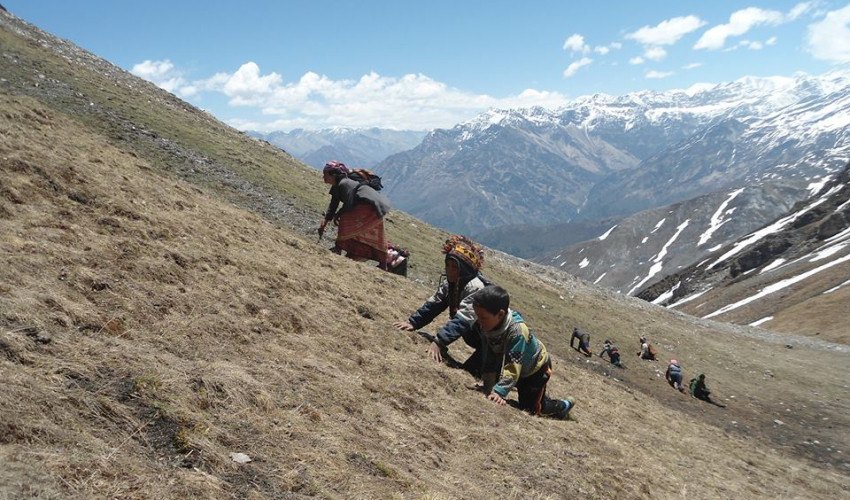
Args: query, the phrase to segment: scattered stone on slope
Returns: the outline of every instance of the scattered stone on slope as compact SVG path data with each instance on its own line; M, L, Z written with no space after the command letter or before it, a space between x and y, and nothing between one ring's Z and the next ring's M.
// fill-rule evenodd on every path
M239 452L231 452L230 456L233 462L240 464L251 463L252 459L249 455Z

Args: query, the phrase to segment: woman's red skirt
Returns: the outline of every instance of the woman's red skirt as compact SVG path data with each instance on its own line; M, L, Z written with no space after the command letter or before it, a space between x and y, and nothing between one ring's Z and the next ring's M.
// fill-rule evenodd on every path
M338 235L336 241L336 248L345 251L347 257L357 260L374 260L384 264L386 260L387 248L382 218L378 216L374 207L368 203L357 203L352 210L342 213L339 219Z

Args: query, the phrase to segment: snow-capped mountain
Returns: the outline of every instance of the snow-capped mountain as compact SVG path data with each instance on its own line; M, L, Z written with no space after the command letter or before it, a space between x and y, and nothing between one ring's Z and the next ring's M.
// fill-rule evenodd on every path
M604 229L593 238L535 259L542 264L548 264L599 285L630 295L647 286L700 260L713 251L734 241L739 237L786 212L800 196L795 188L767 184L714 193L671 205L634 214Z
M850 107L850 72L842 70L815 77L773 78L745 78L729 83L660 93L645 91L616 97L600 94L582 97L555 112L539 108L515 110L491 110L451 129L431 131L417 148L394 155L381 162L379 169L389 174L385 185L396 206L450 230L472 233L507 224L552 224L578 218L624 215L721 190L727 190L769 180L780 180L804 189L805 177L821 176L850 158L848 123Z
M841 168L850 156L850 75L837 72L819 78L775 79L763 81L747 79L719 89L722 95L738 96L739 106L725 109L706 127L686 140L649 157L635 170L613 174L595 186L588 197L592 202L585 215L602 216L616 214L674 202L722 189L730 189L780 179L802 186L808 177L825 175L832 170ZM746 94L745 88L754 89L752 94ZM763 92L759 98L754 92Z
M316 168L321 168L327 161L337 160L353 166L370 168L390 155L413 148L418 145L426 134L426 131L403 131L375 128L366 129L337 127L329 129L313 130L296 129L289 132L273 132L265 134L258 132L247 132L251 136L264 140L286 151L303 162Z
M850 165L845 169L813 187L817 193L771 223L746 235L729 245L714 249L705 259L642 290L637 296L693 315L741 324L761 325L771 329L809 335L823 335L828 340L849 341L850 335L847 330L850 296Z

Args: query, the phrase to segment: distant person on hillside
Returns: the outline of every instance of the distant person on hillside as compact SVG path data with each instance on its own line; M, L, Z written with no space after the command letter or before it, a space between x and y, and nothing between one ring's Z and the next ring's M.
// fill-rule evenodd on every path
M674 388L681 392L685 393L685 388L682 382L682 371L680 366L677 360L671 359L668 366L665 376L668 383Z
M327 223L332 220L339 226L334 250L340 253L345 252L346 257L359 261L376 260L382 269L386 269L387 261L387 246L384 234L383 218L390 210L390 204L386 197L368 185L349 178L349 169L340 162L332 161L327 163L323 169L324 182L331 185L330 191L331 199L327 210L318 230L320 237L324 233ZM342 209L338 208L342 202Z
M584 354L588 357L592 356L590 345L590 333L584 330L580 329L576 327L573 331L570 341L570 347L575 349ZM579 340L577 349L574 345L574 342L577 338Z
M546 396L546 387L552 372L550 358L544 345L531 333L520 315L509 308L510 300L508 292L500 287L490 284L472 296L473 307L477 318L473 328L482 339L482 388L489 400L503 406L511 389L517 388L519 408L536 415L561 419L566 419L574 406L572 399L556 400Z
M657 353L655 347L650 343L646 337L640 337L640 343L641 347L639 352L637 353L640 358L643 359L655 361Z
M617 347L613 345L611 341L606 339L604 342L602 351L599 353L599 357L603 357L604 354L608 354L611 363L618 367L622 367L619 351Z
M697 399L702 400L720 407L725 408L725 406L712 400L710 397L711 392L707 387L705 381L705 374L700 374L697 378L691 379L689 386L691 396Z
M446 240L442 252L445 256L445 279L441 279L438 289L422 306L405 321L398 321L393 324L396 328L409 331L418 330L428 325L440 314L448 308L450 320L439 329L429 348L429 355L435 362L441 362L450 344L462 337L467 344L476 350L462 367L477 377L480 373L480 337L471 330L476 317L472 303L472 296L490 283L480 272L484 259L483 251L479 246L465 236L456 235Z

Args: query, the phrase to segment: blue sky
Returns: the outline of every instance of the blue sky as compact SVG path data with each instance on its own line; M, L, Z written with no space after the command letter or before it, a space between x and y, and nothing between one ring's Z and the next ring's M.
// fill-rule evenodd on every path
M427 130L450 127L492 107L560 106L578 96L602 92L615 95L641 90L662 90L729 81L745 76L791 76L799 72L816 75L850 62L850 4L849 0L657 1L634 0L581 2L547 0L431 1L426 2L313 0L305 1L131 1L0 0L10 12L157 84L236 127L263 131L340 126Z

